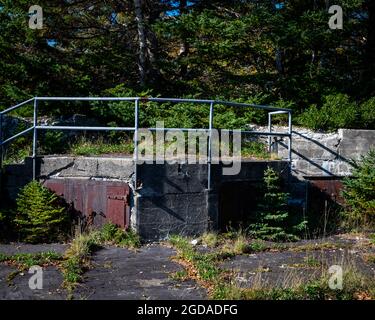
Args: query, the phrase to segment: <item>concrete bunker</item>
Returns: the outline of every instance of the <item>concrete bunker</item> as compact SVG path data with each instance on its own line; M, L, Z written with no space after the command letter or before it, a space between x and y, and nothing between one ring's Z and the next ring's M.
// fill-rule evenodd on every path
M241 170L232 176L226 176L221 173L226 167L213 160L219 157L214 151L220 149L220 158L224 150L216 145L222 146L222 141L213 141L217 131L214 126L215 105L234 108L253 108L268 112L268 131L255 131L244 128L237 130L220 129L220 133L224 132L241 142L241 134L251 134L258 137L268 138L269 150L271 146L271 137L285 137L288 141L288 161L272 162L272 166L281 164L290 169L292 132L292 113L291 109L277 108L270 106L211 100L164 98L140 97L35 97L0 112L0 167L2 168L3 149L16 138L32 133L32 157L26 159L24 164L5 167L1 187L7 191L9 198L15 198L20 187L32 179L38 179L62 196L75 210L94 223L103 215L125 227L130 225L145 239L163 239L172 234L197 235L209 230L217 230L219 225L219 190L223 184L235 181L261 180L267 162L241 161ZM139 164L139 138L142 133L140 117L140 110L147 102L179 104L183 103L203 105L207 106L208 128L163 128L158 127L145 129L152 132L180 131L181 133L200 132L207 135L207 160L201 164L185 162L172 164L166 163L161 164L155 163ZM121 131L133 134L134 153L132 158L91 157L38 157L38 132L53 131ZM38 114L40 104L54 101L64 102L91 101L132 103L134 107L134 125L119 127L56 125L47 125L42 123ZM28 128L13 135L4 136L3 123L6 115L14 110L33 104L33 119ZM287 132L272 132L271 119L274 114L285 114L289 122ZM233 155L240 156L236 153L233 140ZM259 170L258 165L264 166ZM229 145L230 141L224 140Z
M271 107L211 100L148 98L125 98L39 97L33 98L0 112L0 152L14 140L29 133L33 135L33 154L21 164L5 166L1 172L1 189L7 195L3 198L15 199L19 189L32 179L38 179L50 186L58 192L65 194L66 201L72 202L76 209L87 217L95 216L93 223L99 224L111 215L108 208L122 212L111 216L115 220L120 216L119 224L129 225L137 230L144 239L163 239L172 234L197 235L209 230L219 230L226 227L230 221L240 221L250 213L254 204L251 197L253 192L252 186L262 181L264 169L270 165L289 182L288 187L293 198L293 202L305 210L311 207L309 193L312 177L330 176L335 177L350 175L351 170L350 159L353 155L359 156L374 147L375 130L353 130L341 129L335 134L313 132L303 129L292 131L291 119L291 110ZM134 158L114 157L105 157L37 156L37 132L46 130L71 131L125 131L134 133L134 141L138 141L139 123L138 114L143 102L166 102L175 103L192 103L209 105L209 125L208 129L171 128L184 131L201 130L209 133L208 148L208 164L187 164L183 163L169 164L138 164L137 151ZM278 161L258 161L241 159L241 172L232 176L222 175L222 164L211 163L212 157L210 149L214 109L215 105L241 108L246 107L258 108L268 112L268 127L249 128L240 132L258 137L268 142L269 150L277 151ZM134 127L57 126L42 125L38 118L38 103L45 101L115 101L134 102ZM34 117L28 128L18 133L4 134L4 120L7 113L32 103L34 108ZM278 127L270 125L273 114L286 114L288 118L288 127ZM101 200L90 204L88 199L93 198L90 189L101 188L103 197L96 198ZM87 188L81 200L75 199L78 188ZM324 193L331 192L326 187L320 189ZM156 127L148 130L157 131ZM121 210L127 210L125 214Z
M146 240L157 240L164 239L173 234L196 236L208 231L214 231L226 228L227 222L239 223L243 216L230 211L228 199L235 200L237 207L247 208L252 198L242 186L253 186L262 181L264 169L270 166L287 178L289 162L285 161L242 161L240 174L233 176L222 176L222 165L212 165L212 189L207 191L207 164L144 164L138 166L138 186L136 191L132 182L133 170L133 159L113 157L38 157L37 162L37 172L41 182L65 199L72 209L83 218L84 223L100 226L106 221L111 221L124 227L131 226ZM7 193L7 197L14 199L20 187L31 180L32 158L27 158L24 164L8 166L5 167L4 189ZM238 190L242 190L241 196L237 198L231 196Z

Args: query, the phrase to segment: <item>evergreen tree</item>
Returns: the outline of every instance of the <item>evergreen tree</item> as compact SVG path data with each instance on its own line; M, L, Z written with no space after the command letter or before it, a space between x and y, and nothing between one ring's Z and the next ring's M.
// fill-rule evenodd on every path
M360 161L354 161L353 163L355 167L350 177L346 177L343 182L344 186L343 195L347 204L346 215L347 223L352 227L373 227L375 224L375 150L371 150L367 155L361 157Z
M67 221L67 215L64 207L60 206L58 203L58 197L52 192L36 181L32 181L23 188L20 192L17 199L17 212L14 221L17 227L22 241L30 242L53 241L61 237L65 225Z
M249 226L250 235L256 238L267 240L275 241L298 240L297 233L303 230L306 224L306 221L302 221L297 225L290 225L290 219L287 204L289 194L285 193L280 190L280 177L272 168L268 167L265 172L264 177L264 196L257 207L255 219L256 222Z

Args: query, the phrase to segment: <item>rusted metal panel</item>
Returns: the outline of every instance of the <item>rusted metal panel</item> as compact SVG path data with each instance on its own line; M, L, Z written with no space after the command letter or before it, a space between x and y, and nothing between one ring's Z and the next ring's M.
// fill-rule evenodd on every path
M50 179L45 181L44 185L65 200L75 214L80 217L85 219L85 223L89 225L102 225L105 221L109 221L118 225L123 228L129 227L130 208L129 203L130 189L127 183L111 181L81 180L79 179Z
M129 186L107 186L107 219L120 226L124 228L129 228L129 206L128 202L129 192Z
M310 197L319 195L336 203L342 205L344 204L344 200L341 193L343 188L342 179L337 177L310 177L306 179L308 180L310 185L309 192Z
M65 193L65 184L62 183L58 181L48 180L47 180L44 185L49 189L54 192L60 197L63 197Z

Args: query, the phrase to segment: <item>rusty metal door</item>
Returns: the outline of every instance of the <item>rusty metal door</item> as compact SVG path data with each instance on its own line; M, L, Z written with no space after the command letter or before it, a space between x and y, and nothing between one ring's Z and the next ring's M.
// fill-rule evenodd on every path
M43 184L48 188L64 199L66 203L71 205L77 214L85 216L88 220L90 224L94 224L99 226L106 222L111 222L123 228L129 228L130 209L129 205L130 193L130 189L127 183L112 181L105 181L70 179L49 179Z
M107 185L107 220L111 221L111 222L124 228L129 228L129 218L130 214L129 201L129 189L128 185L119 186L115 186Z

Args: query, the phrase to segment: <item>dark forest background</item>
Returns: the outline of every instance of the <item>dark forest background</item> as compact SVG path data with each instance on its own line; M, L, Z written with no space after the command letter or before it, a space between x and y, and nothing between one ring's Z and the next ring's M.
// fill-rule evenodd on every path
M44 0L33 1L13 0L0 0L0 109L34 96L141 96L188 97L229 100L272 105L293 108L295 123L318 129L334 130L339 127L375 129L375 29L375 0L299 0L291 1L259 0L205 1L201 0L161 1L145 0L117 1L113 0L99 1L73 0L56 1ZM47 114L56 115L78 113L99 116L104 122L127 123L129 116L124 105L112 104L106 110L97 104L76 104L68 107L61 105L46 105L43 110ZM179 125L203 125L207 110L193 112L181 107L172 112L164 108L148 117L168 116ZM247 122L263 123L264 118L253 113L228 109L222 109L220 123L238 127ZM342 6L344 14L343 29L331 30L328 25L329 18L328 7L333 4ZM44 20L43 30L29 29L29 7L36 4L43 8Z

